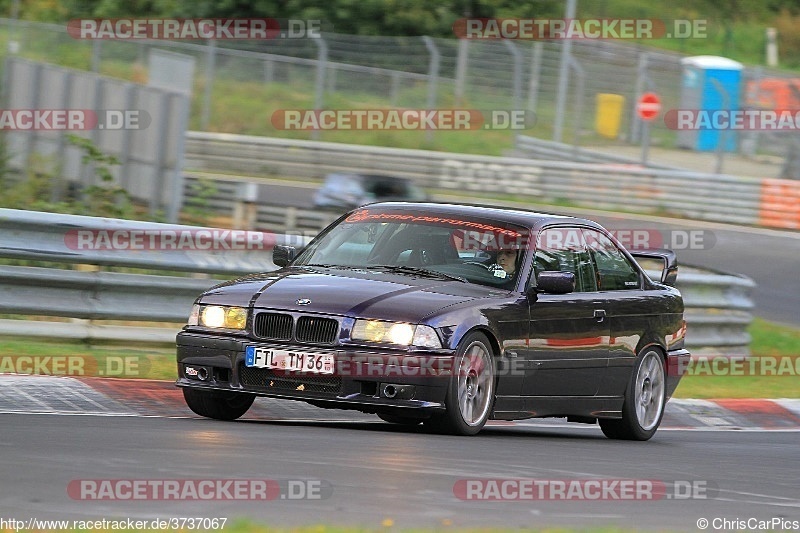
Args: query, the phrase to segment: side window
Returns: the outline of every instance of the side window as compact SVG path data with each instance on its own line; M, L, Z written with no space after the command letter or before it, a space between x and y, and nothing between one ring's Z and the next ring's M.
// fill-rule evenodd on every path
M597 291L595 271L586 244L583 233L579 228L562 227L545 229L538 235L534 261L534 276L543 271L564 271L574 273L576 282L575 292L590 292Z
M597 270L598 289L602 291L613 290L628 290L640 288L640 276L638 271L630 262L612 240L601 232L594 230L584 230L586 242Z

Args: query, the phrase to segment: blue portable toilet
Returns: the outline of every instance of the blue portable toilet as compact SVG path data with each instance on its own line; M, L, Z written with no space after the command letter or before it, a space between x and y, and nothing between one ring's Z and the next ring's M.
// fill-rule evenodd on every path
M743 64L728 58L715 56L694 56L682 58L682 80L680 109L708 111L727 109L737 111L740 107L740 101ZM725 142L724 151L736 151L737 136L735 131L708 128L696 130L682 130L678 132L677 146L700 151L716 151L720 142ZM711 80L716 81L727 94L728 102L726 106L718 85Z

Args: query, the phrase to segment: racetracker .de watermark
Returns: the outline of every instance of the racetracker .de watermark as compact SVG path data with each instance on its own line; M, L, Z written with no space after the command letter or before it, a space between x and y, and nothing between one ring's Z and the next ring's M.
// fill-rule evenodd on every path
M605 18L589 19L502 18L461 18L453 24L453 32L458 38L468 39L551 40L574 39L635 39L690 38L707 38L708 20L696 19L678 19L674 20Z
M707 480L672 480L634 479L529 479L496 478L492 479L460 479L453 485L453 493L456 498L465 501L646 501L669 500L704 500L713 499L719 491L716 484Z
M715 356L707 357L703 356L695 357L689 360L670 359L667 370L668 374L674 376L692 376L709 377L722 376L745 377L749 376L770 377L789 377L796 378L800 377L800 356L773 356L763 355L761 356L743 358L739 357Z
M259 251L272 250L276 242L276 236L272 233L244 230L212 229L143 229L108 230L74 229L67 232L64 237L64 243L70 250L83 251L230 251L236 250Z
M478 130L523 130L532 128L536 122L536 117L533 112L525 110L484 110L462 109L333 109L316 110L279 109L272 114L271 123L277 130L392 130L404 130L408 131L429 130L467 131Z
M184 501L207 500L243 500L262 501L285 500L321 500L330 498L333 492L333 487L328 481L317 479L285 479L281 480L269 479L76 479L69 482L66 488L68 496L73 500L92 501L128 501L135 500L146 501L161 500Z
M731 110L685 109L671 109L664 114L664 123L670 129L680 131L713 130L756 131L800 131L800 109L768 110L749 109Z
M374 355L347 354L326 361L325 355L321 354L291 351L274 357L258 351L247 353L245 361L247 365L272 368L273 375L277 378L305 375L310 371L326 369L324 373L357 378L443 378L448 379L453 375L467 376L481 366L482 362L479 357L467 364L458 363L451 357L438 357L407 355ZM526 373L523 361L513 359L509 361L492 360L493 376L514 376L523 377ZM186 376L196 376L196 365L186 364ZM585 341L599 343L603 339L593 338ZM271 382L267 381L268 386L272 386Z
M320 38L323 30L329 32L334 30L327 22L319 20L263 18L205 18L201 19L137 18L120 18L116 19L74 19L69 21L67 25L68 34L74 39L155 40L258 40Z
M714 247L716 243L716 236L712 231L701 229L669 229L635 228L618 228L608 230L618 243L627 249L632 251L657 248L663 248L675 250L708 250ZM597 236L593 233L570 228L550 228L546 233L546 239L540 245L552 249L580 249L585 241L591 248L596 244Z
M151 118L148 112L144 110L117 110L109 109L101 110L79 109L0 109L0 130L23 131L34 131L51 130L62 131L85 130L144 130L151 124Z
M96 376L133 378L148 377L151 366L149 357L132 355L120 356L109 355L104 357L73 355L34 356L30 355L7 355L0 357L0 374L42 375L55 376L71 376L75 377Z

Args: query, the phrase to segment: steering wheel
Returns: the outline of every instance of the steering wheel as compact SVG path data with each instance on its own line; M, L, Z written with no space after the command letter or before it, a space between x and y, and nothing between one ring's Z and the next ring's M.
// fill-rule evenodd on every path
M478 261L466 261L461 264L468 265L476 265L482 267L488 271L489 269L490 271L490 266Z

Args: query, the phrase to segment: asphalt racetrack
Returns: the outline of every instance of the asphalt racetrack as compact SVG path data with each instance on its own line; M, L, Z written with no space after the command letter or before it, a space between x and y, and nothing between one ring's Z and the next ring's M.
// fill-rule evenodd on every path
M421 427L405 428L376 421L328 422L302 420L219 422L203 419L5 414L0 415L0 480L0 507L3 517L72 520L125 518L144 519L186 517L250 518L266 524L286 526L314 524L360 525L378 529L389 520L397 527L540 527L551 525L590 527L613 525L630 529L698 531L698 519L800 520L800 463L797 459L797 431L705 431L661 430L647 443L608 441L596 426L494 426L471 438L429 434ZM287 491L269 500L204 501L90 500L67 488L81 480L184 479L267 479L283 484L302 481L315 483L317 499L293 499ZM474 498L491 495L487 485L465 501L464 484L467 480L520 479L549 480L645 480L664 487L667 493L656 499L545 500L483 501ZM671 492L678 485L689 490Z
M0 519L31 520L140 519L200 517L234 519L247 518L269 525L288 526L318 524L394 527L459 528L484 527L535 528L554 526L598 528L616 526L632 530L750 530L800 530L800 434L797 429L683 429L664 426L649 443L606 440L597 426L569 425L550 420L513 425L493 424L473 438L433 435L421 427L400 427L362 416L334 420L306 415L290 418L220 422L193 417L92 414L35 414L23 410L0 415ZM548 210L593 218L610 229L655 230L664 235L702 231L704 245L678 251L679 261L747 275L756 281L754 314L779 322L800 326L800 278L796 264L800 253L800 234L630 215L610 215L555 208ZM139 481L178 480L269 480L270 498L232 499L96 499L75 487L94 486L105 480ZM591 482L629 484L659 489L632 496L611 491L598 499L585 493L572 497L523 493L522 486L534 479L550 488L577 481L585 491ZM269 185L269 203L305 207L310 204L311 188ZM505 482L503 494L490 490ZM15 530L5 522L0 529Z

